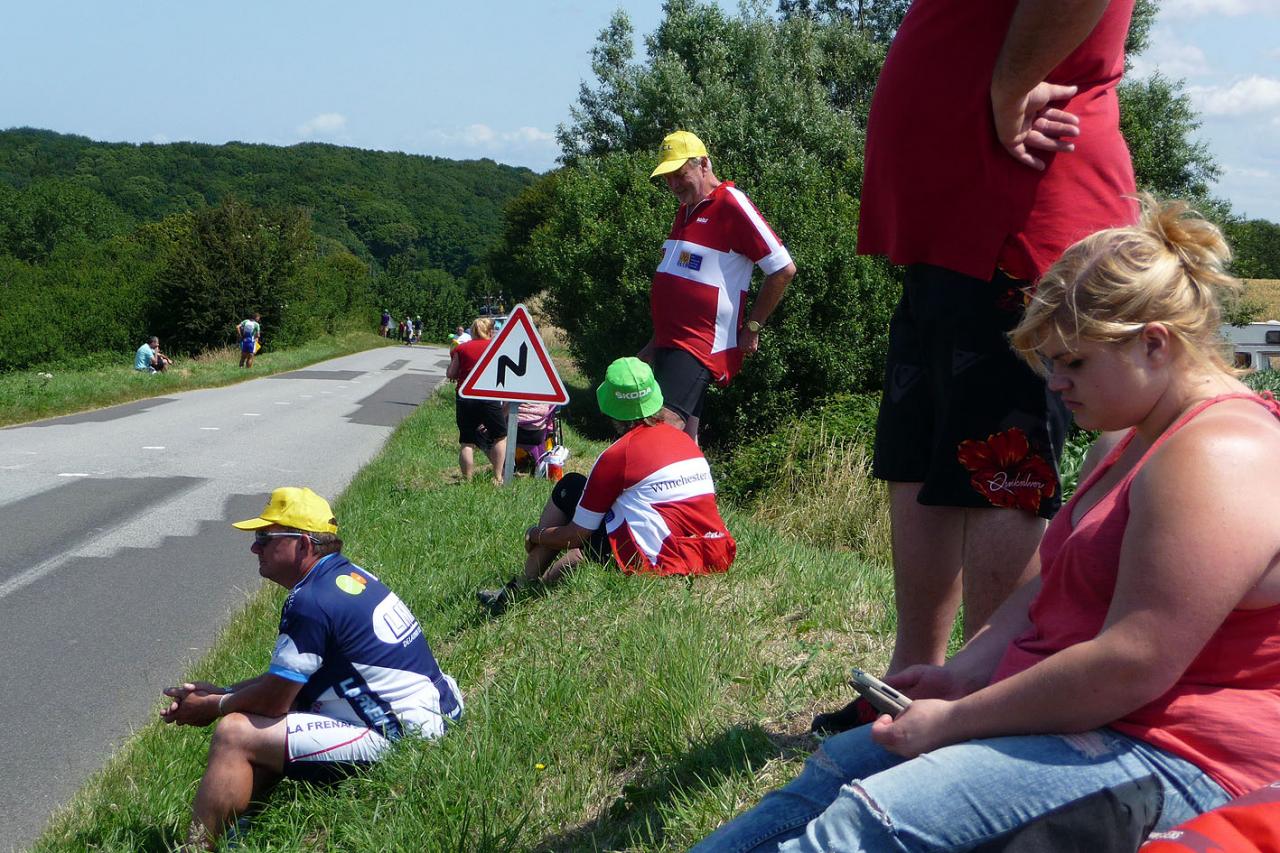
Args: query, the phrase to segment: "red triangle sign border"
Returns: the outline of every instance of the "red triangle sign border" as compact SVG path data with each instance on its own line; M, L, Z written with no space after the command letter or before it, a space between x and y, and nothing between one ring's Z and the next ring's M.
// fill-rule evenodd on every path
M547 352L545 345L532 322L527 309L523 304L516 304L502 328L486 349L470 373L458 388L459 397L502 401L541 402L563 405L570 401L567 392ZM525 391L511 391L489 388L476 390L476 385L488 366L502 350L502 345L518 326L523 328L539 365L553 390L550 394Z

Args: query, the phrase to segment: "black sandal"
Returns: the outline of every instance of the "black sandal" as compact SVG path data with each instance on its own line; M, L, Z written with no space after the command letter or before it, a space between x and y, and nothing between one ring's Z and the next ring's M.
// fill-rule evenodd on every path
M873 722L882 714L863 697L858 697L839 710L833 712L818 714L813 719L810 730L813 734L833 735Z

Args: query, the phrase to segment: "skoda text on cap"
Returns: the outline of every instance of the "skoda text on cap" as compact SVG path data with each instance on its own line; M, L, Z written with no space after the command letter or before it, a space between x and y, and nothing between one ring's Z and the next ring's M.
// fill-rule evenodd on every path
M597 401L602 413L616 420L627 422L652 416L662 408L663 402L661 390L649 365L635 357L624 357L616 360L608 366L605 378L597 390Z
M651 174L651 178L675 171L691 158L709 156L706 147L698 137L688 131L678 130L665 137L659 149L660 161Z

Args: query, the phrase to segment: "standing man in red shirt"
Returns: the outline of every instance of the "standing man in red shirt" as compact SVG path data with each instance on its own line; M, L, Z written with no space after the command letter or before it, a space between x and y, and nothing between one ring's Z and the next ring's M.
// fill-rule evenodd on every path
M662 390L666 409L682 422L684 431L696 440L706 389L711 380L725 387L739 370L744 356L758 350L760 333L797 270L790 255L750 200L730 182L716 178L705 146L695 134L678 130L665 137L660 150L661 160L650 177L663 176L669 189L681 203L662 251L662 257L652 283L650 299L654 333L638 356L651 364ZM750 285L753 265L761 268L766 278L748 314L743 299Z
M1036 551L1046 523L1062 505L1057 469L1068 421L1061 402L1011 350L1005 337L1021 317L1026 292L1067 246L1094 231L1135 221L1133 169L1120 128L1116 88L1124 68L1124 45L1134 0L914 0L894 40L873 97L868 127L858 249L906 266L904 290L890 326L888 359L876 440L874 472L889 483L898 627L890 673L914 664L942 664L957 606L963 596L966 636L971 636L1014 589L1036 574Z

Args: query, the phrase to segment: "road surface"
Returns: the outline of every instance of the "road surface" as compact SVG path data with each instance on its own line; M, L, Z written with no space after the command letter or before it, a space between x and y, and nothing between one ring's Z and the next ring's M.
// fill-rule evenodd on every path
M50 816L132 731L153 719L159 693L207 650L228 618L260 585L247 537L227 523L258 514L271 488L305 484L331 500L380 449L393 428L440 385L448 362L447 350L433 347L390 347L339 358L301 370L216 389L187 392L0 430L0 679L0 851L31 843Z

